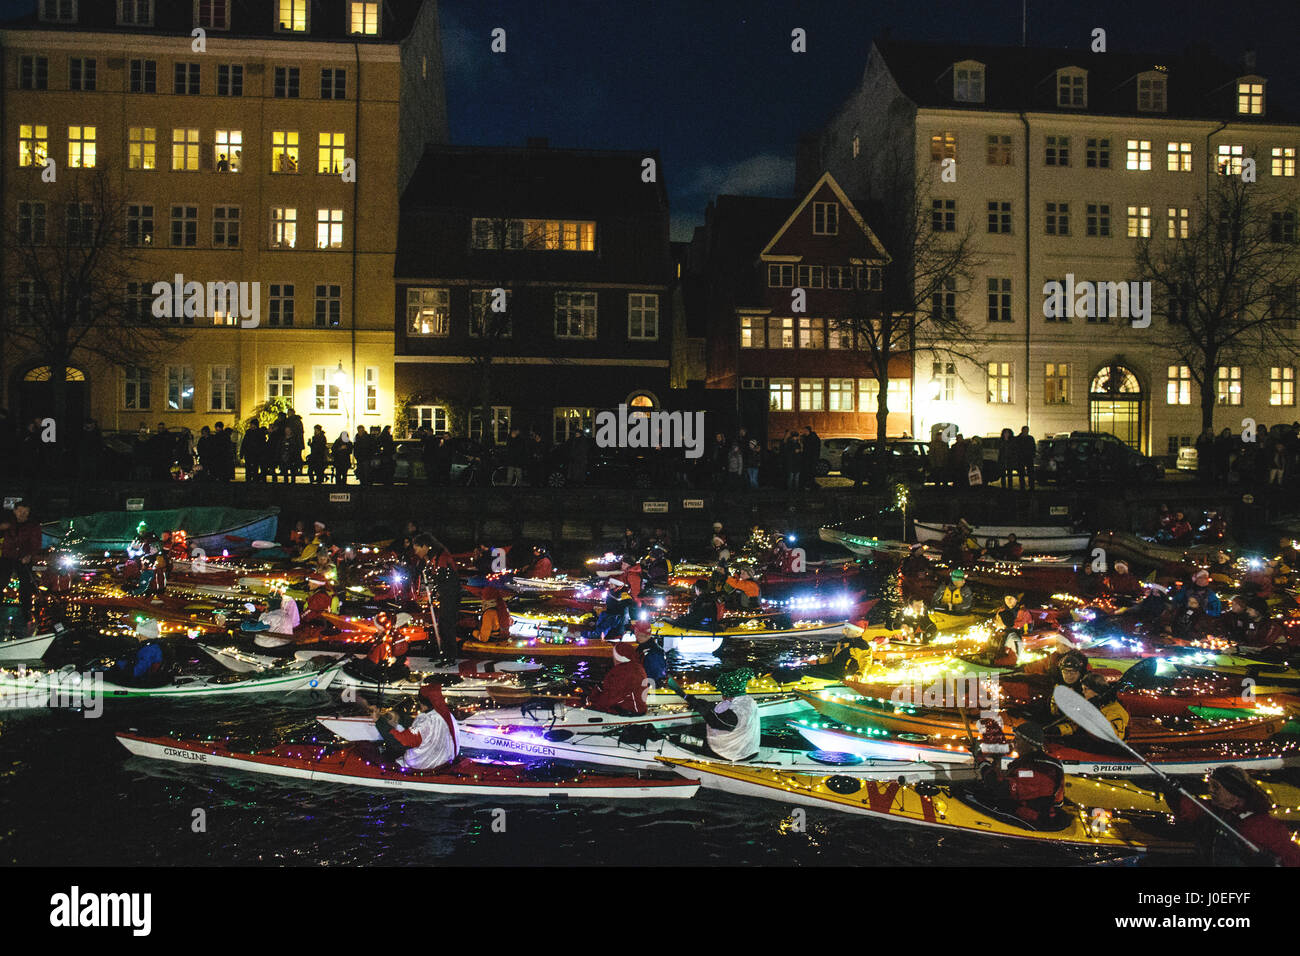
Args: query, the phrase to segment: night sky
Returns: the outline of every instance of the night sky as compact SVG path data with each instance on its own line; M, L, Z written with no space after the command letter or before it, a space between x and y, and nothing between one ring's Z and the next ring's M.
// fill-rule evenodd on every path
M721 192L784 196L793 188L795 143L802 132L816 129L853 89L861 76L872 37L889 28L897 39L1016 45L1021 37L1021 0L486 0L440 0L452 142L481 145L522 145L527 135L546 136L554 147L659 149L672 205L674 239L689 239L709 199ZM1270 78L1270 104L1283 103L1294 113L1300 100L1300 59L1296 54L1300 5L1293 0L1097 0L1066 4L1028 0L1028 44L1086 49L1094 26L1105 27L1110 50L1178 52L1190 45L1207 44L1220 58L1239 63L1243 50L1256 49L1258 72ZM499 26L507 29L507 53L494 55L489 48L491 30ZM808 31L808 53L792 54L790 32L797 26ZM8 16L31 5L20 0L0 0L0 13Z

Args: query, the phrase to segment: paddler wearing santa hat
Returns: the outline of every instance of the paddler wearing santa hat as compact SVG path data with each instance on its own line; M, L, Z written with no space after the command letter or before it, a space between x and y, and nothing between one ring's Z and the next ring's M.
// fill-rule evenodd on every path
M641 655L636 643L616 641L610 644L613 653L614 665L588 699L587 706L592 709L615 714L637 715L646 714L649 694L652 686L641 660Z
M429 771L445 766L456 760L459 748L458 727L438 685L428 684L421 688L414 702L415 716L408 727L402 724L403 717L391 711L384 714L376 721L376 727L384 740L406 749L397 761L401 766L413 771Z

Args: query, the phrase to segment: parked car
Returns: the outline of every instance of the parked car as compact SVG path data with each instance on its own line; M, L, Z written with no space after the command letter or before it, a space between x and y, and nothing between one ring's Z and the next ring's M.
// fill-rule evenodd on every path
M1123 481L1152 482L1164 477L1164 468L1160 462L1131 448L1114 436L1106 433L1074 431L1048 437L1039 441L1035 475L1040 482L1072 483L1085 482L1114 482Z
M888 451L887 468L888 477L920 482L927 480L929 468L929 443L910 439L885 439ZM868 479L877 451L876 440L855 440L854 444L843 455L841 472L845 477L864 481Z
M822 476L829 474L842 474L842 457L845 451L864 439L849 437L835 437L823 439L821 447L821 460L822 470L818 473Z
M649 459L630 450L595 448L588 461L586 484L590 486L647 489L653 486L653 468ZM548 461L549 472L547 480L549 487L562 488L568 484L567 447L558 445Z
M481 475L486 472L490 458L490 450L478 442L468 438L457 437L451 439L452 450L451 483L457 485L479 483ZM427 477L423 456L423 443L419 440L401 440L396 443L395 467L393 482L425 484Z

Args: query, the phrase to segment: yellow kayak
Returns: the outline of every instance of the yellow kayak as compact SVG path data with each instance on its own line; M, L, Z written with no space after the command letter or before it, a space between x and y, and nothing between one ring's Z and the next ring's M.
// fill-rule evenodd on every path
M1172 812L1161 793L1144 788L1124 779L1104 779L1068 775L1066 779L1066 797L1072 802L1091 807L1103 807L1111 810L1167 814ZM1272 816L1285 822L1300 822L1300 788L1290 784L1260 781L1260 785L1273 801ZM1203 797L1207 790L1198 780L1192 785L1183 782L1195 796Z

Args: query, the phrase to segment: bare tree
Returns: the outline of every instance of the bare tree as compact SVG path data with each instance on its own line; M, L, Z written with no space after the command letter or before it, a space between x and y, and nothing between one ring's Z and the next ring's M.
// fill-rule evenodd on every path
M873 291L868 283L856 282L850 311L829 321L833 331L846 335L846 347L857 355L865 372L877 382L876 472L883 476L888 452L885 444L891 364L905 358L914 369L919 356L942 356L975 361L980 357L981 338L961 307L980 262L976 255L976 224L973 216L962 220L948 199L935 197L931 175L918 181L910 168L911 152L902 155L883 154L882 175L876 177L863 200L863 213L890 258L884 269L882 288Z
M1254 368L1277 362L1278 355L1296 356L1296 291L1300 276L1300 256L1297 252L1297 215L1294 198L1269 197L1264 187L1231 174L1218 176L1198 210L1185 238L1140 238L1134 252L1139 275L1153 283L1153 294L1163 296L1168 325L1156 339L1156 347L1168 355L1171 364L1186 365L1198 388L1202 431L1212 430L1219 368L1227 364Z
M152 280L140 277L142 252L150 242L137 227L128 235L127 204L115 190L111 171L103 167L63 171L60 181L44 185L38 199L21 206L19 216L6 224L3 242L7 248L3 332L7 347L49 367L55 421L60 424L67 416L66 369L88 358L113 366L140 361L181 338L151 315Z

